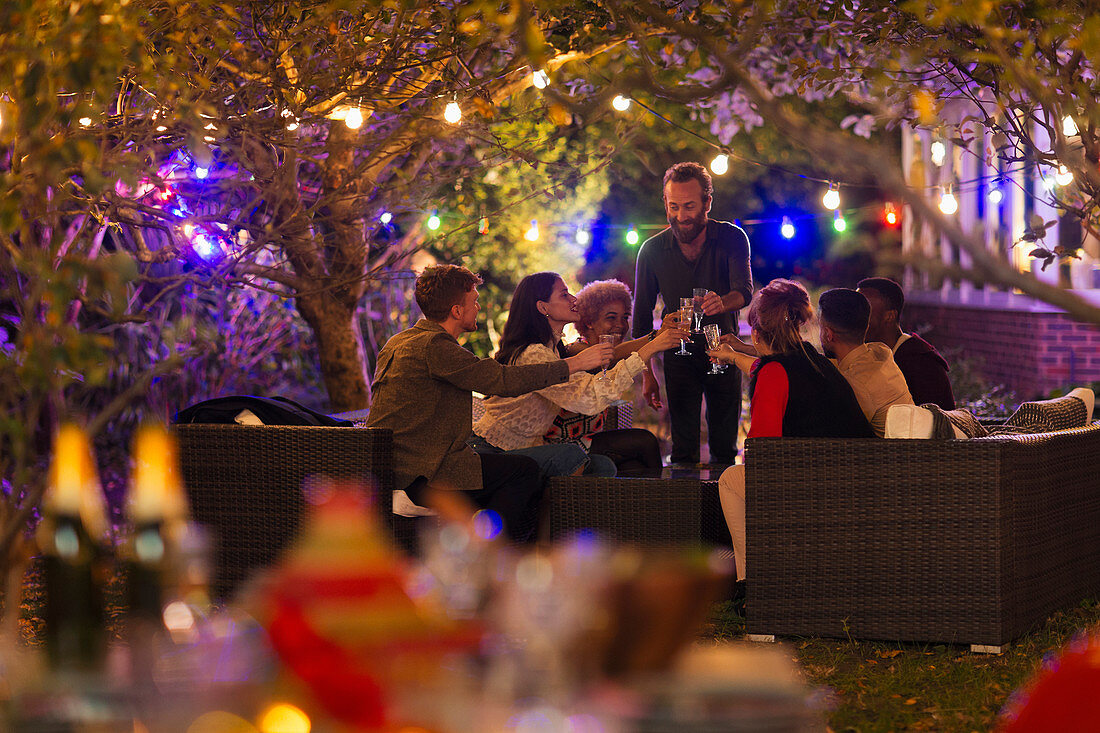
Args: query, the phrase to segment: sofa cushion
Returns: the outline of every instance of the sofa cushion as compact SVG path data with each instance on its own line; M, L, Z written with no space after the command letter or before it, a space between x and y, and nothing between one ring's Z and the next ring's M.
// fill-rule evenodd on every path
M886 438L948 439L952 437L959 439L985 436L987 432L970 412L961 409L945 411L935 405L893 405L888 409L885 433Z
M994 429L993 434L1042 433L1086 426L1090 422L1095 393L1090 389L1078 387L1065 396L1048 400L1028 402L1022 403L1005 424Z

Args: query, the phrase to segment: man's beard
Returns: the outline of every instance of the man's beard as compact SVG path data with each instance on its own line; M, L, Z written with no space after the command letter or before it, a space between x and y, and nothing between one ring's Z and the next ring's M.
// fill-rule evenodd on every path
M669 219L669 223L674 235L679 242L687 244L692 242L705 230L707 218L705 213L686 222L681 222L675 219Z

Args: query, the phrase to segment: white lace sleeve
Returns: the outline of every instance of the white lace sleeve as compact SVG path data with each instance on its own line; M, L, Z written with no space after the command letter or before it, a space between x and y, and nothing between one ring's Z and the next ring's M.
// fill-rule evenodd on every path
M636 352L609 369L605 379L598 379L599 375L582 372L573 373L568 381L538 390L537 393L563 409L589 415L598 413L620 398L636 376L644 370L645 365ZM521 354L516 363L538 363L561 358L551 349L543 345L531 345Z

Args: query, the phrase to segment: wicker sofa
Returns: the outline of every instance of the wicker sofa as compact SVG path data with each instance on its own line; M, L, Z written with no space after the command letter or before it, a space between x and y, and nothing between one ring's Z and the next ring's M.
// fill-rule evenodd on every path
M209 528L214 537L212 590L217 598L227 598L249 575L271 564L292 541L300 528L306 506L302 488L313 475L358 479L372 485L381 499L376 504L382 523L406 552L416 551L417 525L434 519L394 516L389 498L394 487L392 434L386 429L354 427L249 426L214 424L180 424L172 427L179 442L182 475L195 520ZM611 479L588 477L552 478L547 489L543 534L555 540L589 528L613 539L645 545L730 543L718 502L716 477L665 471L668 475L658 479Z
M941 441L920 440L754 439L746 443L746 519L749 604L747 630L756 639L781 634L970 644L977 650L995 651L1046 619L1054 611L1100 593L1100 423L1086 427L1049 433Z

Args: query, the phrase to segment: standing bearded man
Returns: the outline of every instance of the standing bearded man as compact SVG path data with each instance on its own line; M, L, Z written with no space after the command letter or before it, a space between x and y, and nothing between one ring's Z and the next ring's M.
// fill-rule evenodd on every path
M660 294L667 314L679 309L681 298L692 298L694 288L707 290L702 302L704 324L717 323L722 333L737 333L738 310L751 300L753 289L747 233L731 223L709 219L713 190L710 175L701 164L681 161L665 171L663 197L669 227L643 242L637 257L633 319L634 337L645 335L652 326L656 298ZM704 394L711 464L734 464L741 402L741 379L738 369L729 369L721 374L710 374L710 363L702 333L692 337L690 357L664 352L663 362L671 426L673 463L698 463L700 455L700 412ZM648 403L657 410L661 407L659 387L651 369L646 373L644 390Z

